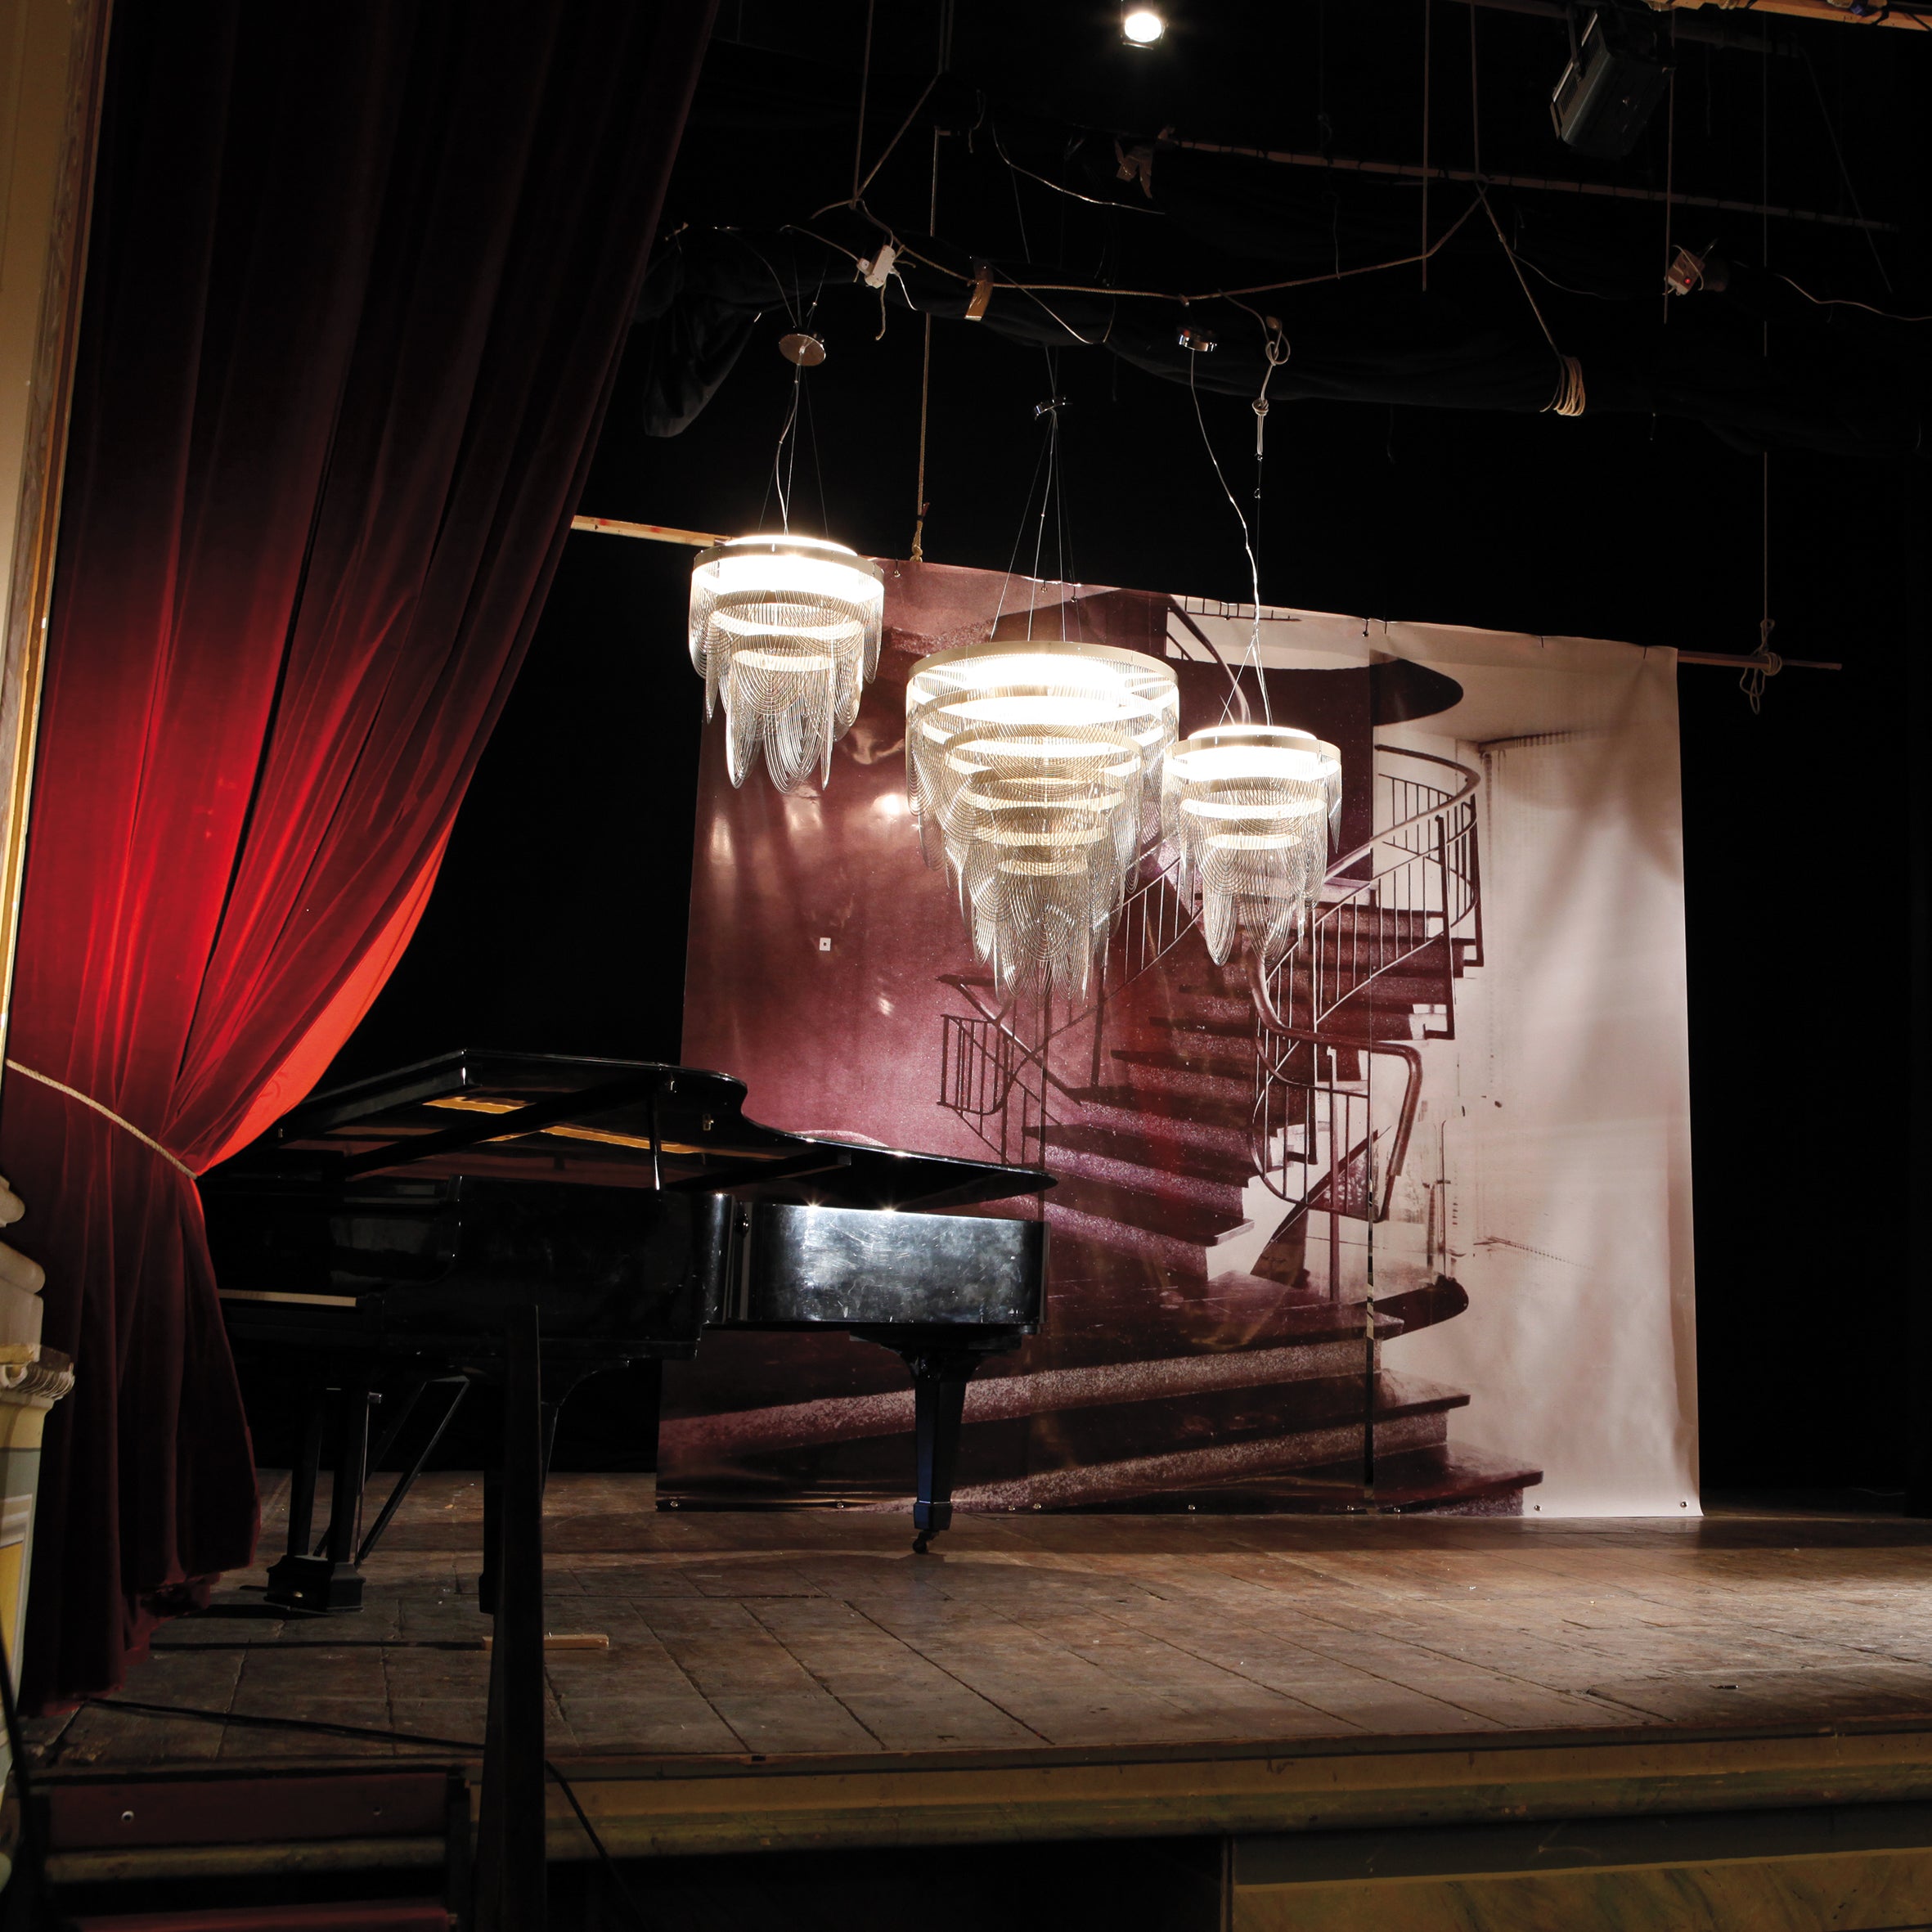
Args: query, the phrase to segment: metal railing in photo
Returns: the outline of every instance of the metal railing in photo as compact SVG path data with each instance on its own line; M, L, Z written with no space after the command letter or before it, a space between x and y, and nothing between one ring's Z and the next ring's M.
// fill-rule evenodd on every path
M1090 1026L1090 1040L1083 1057L1089 1085L1100 1085L1107 1004L1125 988L1158 963L1198 923L1198 912L1183 900L1177 884L1178 858L1164 858L1157 842L1143 852L1140 870L1148 875L1126 896L1117 917L1091 1000L1054 1022L1049 1004L1036 1039L1028 1039L1013 1024L1012 1009L990 1006L991 976L944 975L944 981L965 996L974 1013L942 1015L940 1103L959 1115L1002 1160L1040 1156L1046 1130L1078 1112L1076 1089L1050 1067L1053 1045L1082 1027Z
M1383 1220L1409 1148L1420 1097L1421 1056L1406 1040L1384 1036L1382 1015L1408 1034L1419 1011L1422 1040L1454 1037L1454 980L1483 960L1476 771L1439 755L1381 744L1377 757L1414 760L1453 773L1462 782L1453 789L1387 772L1377 772L1379 830L1330 865L1323 898L1305 936L1271 972L1250 959L1250 982L1256 1013L1256 1081L1249 1138L1256 1170L1273 1194L1296 1207L1328 1211L1337 1219ZM1400 1059L1404 1070L1401 1100L1393 1122L1376 1127L1371 1067L1374 1057Z

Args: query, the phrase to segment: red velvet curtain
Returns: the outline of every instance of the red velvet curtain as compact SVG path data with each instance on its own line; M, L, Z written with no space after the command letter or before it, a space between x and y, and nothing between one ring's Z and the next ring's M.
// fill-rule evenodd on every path
M46 1266L46 1341L76 1358L76 1390L48 1418L25 1660L29 1700L39 1707L116 1685L155 1618L191 1601L198 1581L250 1561L258 1518L250 1449L218 1309L192 1178L257 1121L272 1084L313 1076L366 1004L420 906L456 810L532 631L588 465L709 25L711 0L372 0L324 6L240 0L121 0L115 13L8 1058L89 1098L168 1152L41 1081L9 1072L0 1106L0 1167L29 1205L18 1244Z

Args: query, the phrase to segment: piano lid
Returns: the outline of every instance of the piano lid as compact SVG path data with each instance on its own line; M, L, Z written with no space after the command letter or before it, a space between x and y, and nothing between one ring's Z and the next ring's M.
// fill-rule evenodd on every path
M844 1206L923 1209L1005 1199L1052 1185L1045 1172L788 1134L746 1119L744 1084L725 1074L660 1063L465 1049L313 1096L206 1178L217 1185L352 1179L366 1175L514 1179L779 1197Z

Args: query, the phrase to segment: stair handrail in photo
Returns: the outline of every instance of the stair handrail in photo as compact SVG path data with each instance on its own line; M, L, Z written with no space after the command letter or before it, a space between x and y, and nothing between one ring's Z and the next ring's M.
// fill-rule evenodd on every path
M1321 905L1306 934L1271 971L1250 952L1247 976L1256 1015L1256 1081L1249 1132L1256 1171L1272 1193L1302 1208L1320 1207L1326 1196L1338 1217L1384 1220L1418 1116L1422 1071L1419 1051L1406 1041L1378 1038L1373 1019L1365 1034L1337 1030L1335 1016L1391 976L1436 947L1431 977L1440 976L1440 998L1422 1003L1442 1010L1443 1024L1423 1028L1423 1039L1454 1036L1453 981L1467 965L1481 964L1480 865L1474 794L1481 782L1479 772L1440 754L1378 744L1377 760L1396 756L1448 769L1462 781L1453 792L1377 771L1389 789L1392 820L1328 866L1324 889L1348 888ZM1357 1204L1346 1179L1359 1161L1373 1174L1372 1094L1340 1072L1340 1055L1399 1058L1405 1067L1403 1097L1377 1185ZM1350 879L1350 869L1391 843L1404 856L1366 878ZM1328 1159L1317 1162L1318 1118L1324 1104L1328 1117ZM1296 1158L1288 1133L1291 1113L1301 1115L1302 1157ZM1403 838L1426 826L1419 844ZM1373 931L1365 949L1364 926Z

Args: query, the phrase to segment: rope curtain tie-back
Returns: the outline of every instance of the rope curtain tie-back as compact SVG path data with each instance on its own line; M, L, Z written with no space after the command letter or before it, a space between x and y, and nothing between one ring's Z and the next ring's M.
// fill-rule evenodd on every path
M43 1085L82 1103L123 1130L156 1152L192 1182L196 1177L195 1170L161 1143L88 1094L8 1057L4 1063L7 1069Z

